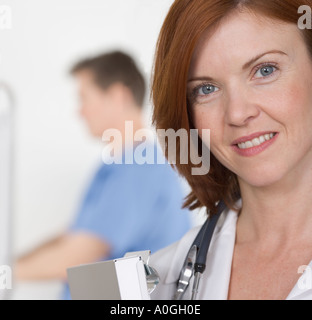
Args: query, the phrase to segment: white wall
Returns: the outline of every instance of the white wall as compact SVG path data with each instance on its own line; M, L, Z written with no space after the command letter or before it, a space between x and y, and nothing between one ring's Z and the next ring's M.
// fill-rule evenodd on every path
M0 79L9 83L15 93L16 103L16 137L14 171L14 207L15 211L13 236L14 254L19 255L56 235L67 226L76 210L80 196L95 166L101 160L101 146L90 138L84 125L77 114L77 103L74 84L67 72L73 63L86 56L117 48L126 50L133 55L149 79L157 37L164 18L173 0L11 0L0 0L0 5L8 5L12 11L12 28L0 30ZM41 283L36 286L15 284L13 298L29 299L36 298L56 298L60 287L54 283Z

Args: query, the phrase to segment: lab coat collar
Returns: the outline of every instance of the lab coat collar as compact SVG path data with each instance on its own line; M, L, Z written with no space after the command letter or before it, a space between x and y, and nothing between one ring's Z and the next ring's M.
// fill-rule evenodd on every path
M286 300L312 300L312 260L307 267L306 265L306 267L302 274L296 284L287 297ZM300 270L297 271L301 272Z
M199 299L216 300L226 300L228 296L228 291L231 273L232 262L235 242L236 232L237 212L230 210L222 215L223 221L220 221L219 229L217 229L215 235L212 240L207 256L206 269L199 287Z

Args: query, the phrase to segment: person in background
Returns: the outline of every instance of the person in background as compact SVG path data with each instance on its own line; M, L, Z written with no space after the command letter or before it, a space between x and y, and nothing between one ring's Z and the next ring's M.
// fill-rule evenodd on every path
M151 250L152 253L180 239L190 228L189 214L182 206L184 194L178 176L171 168L169 164L137 164L135 161L130 165L123 162L122 164L101 164L87 189L79 210L68 232L19 259L16 264L15 271L16 279L23 280L62 279L65 283L67 275L66 269L72 266L123 257L126 252L145 250ZM145 82L133 59L123 52L115 51L81 61L72 68L71 72L77 80L81 105L80 112L87 124L91 133L95 138L100 139L106 129L113 128L119 131L125 141L125 121L132 121L134 132L145 127L143 119L143 110L145 91ZM69 287L65 285L64 299L70 299Z

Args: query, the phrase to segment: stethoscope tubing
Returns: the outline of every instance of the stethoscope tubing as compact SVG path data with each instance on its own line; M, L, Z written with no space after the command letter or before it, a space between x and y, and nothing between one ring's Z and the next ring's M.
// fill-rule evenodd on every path
M213 234L219 218L226 207L225 203L221 199L217 206L217 210L216 214L209 216L201 228L191 246L186 257L183 268L181 271L177 286L177 290L174 297L174 300L181 300L188 286L193 275L194 275L194 279L192 291L192 295L191 299L196 300L198 294L198 290L201 276L205 270L206 266L206 261L208 252ZM194 247L196 249L195 260L194 257ZM185 271L189 273L189 276L185 275ZM189 271L190 267L192 268L192 272Z

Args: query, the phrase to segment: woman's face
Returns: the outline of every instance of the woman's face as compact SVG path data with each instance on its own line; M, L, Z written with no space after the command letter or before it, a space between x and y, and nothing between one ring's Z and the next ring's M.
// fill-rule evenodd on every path
M312 168L312 63L305 44L296 25L276 22L258 18L248 13L239 13L235 12L226 18L212 35L204 34L196 47L190 67L187 90L194 124L197 129L210 129L211 142L210 143L211 151L220 162L238 176L239 181L255 186L267 186L287 177L291 179Z

